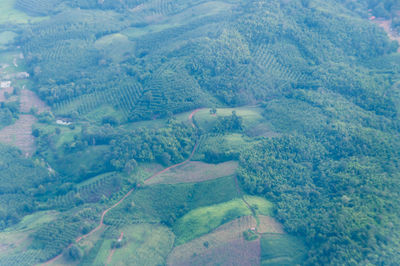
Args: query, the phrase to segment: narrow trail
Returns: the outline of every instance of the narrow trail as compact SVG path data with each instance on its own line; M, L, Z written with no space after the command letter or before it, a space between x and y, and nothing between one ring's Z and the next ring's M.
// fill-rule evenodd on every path
M108 257L105 265L106 266L111 262L113 254L114 254L116 250L116 246L115 248L114 246ZM121 232L121 234L117 241L120 242L122 241L124 233L123 235L123 232Z
M102 228L104 225L104 218L107 213L114 208L121 204L135 189L136 188L133 188L127 192L119 201L104 211L103 212L98 226L92 230L88 233L77 238L76 237L75 243L79 243L82 239L86 238ZM190 155L186 160L182 162L168 167L154 174L150 177L144 181L144 185L148 181L157 176L169 170L185 164L191 160L198 146L198 141L196 141L196 143ZM196 109L190 113L188 117L189 121L194 129L196 127L193 121L193 117L197 112L201 110L202 109ZM54 262L62 256L63 252L62 253L42 264L43 265L47 265L53 262ZM115 250L109 255L110 258L115 251ZM71 243L67 248L67 249L73 245ZM140 184L136 186L140 188ZM123 236L123 232L121 232L122 237Z

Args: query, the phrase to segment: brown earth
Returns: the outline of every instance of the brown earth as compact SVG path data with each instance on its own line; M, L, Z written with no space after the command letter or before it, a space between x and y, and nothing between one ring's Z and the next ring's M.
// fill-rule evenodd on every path
M21 92L20 99L20 104L21 112L26 113L30 112L31 108L36 108L39 114L40 113L45 111L49 111L50 109L46 104L46 103L41 100L33 91L25 89L24 88Z
M20 109L21 113L26 113L19 115L19 119L13 124L5 127L0 130L0 142L7 144L16 146L18 148L27 156L31 156L35 151L35 140L32 134L32 125L38 121L32 114L28 114L33 107L37 109L38 113L49 110L51 109L42 101L39 98L35 93L27 89L23 89L19 97L20 103ZM0 90L0 102L4 102L8 100L4 97L4 93L7 92L11 94L14 88L10 87Z
M255 219L251 216L244 216L219 227L213 232L191 241L182 245L178 246L172 251L167 260L167 265L260 265L260 243L259 239L252 241L246 241L243 237L243 232L249 229L256 227L257 223ZM208 242L208 246L204 244Z
M170 171L161 174L146 182L147 185L156 184L173 184L180 183L199 182L214 179L220 177L232 175L236 172L238 165L237 161L230 161L218 164L210 164L202 162L193 161L188 163L170 170Z
M393 40L397 41L399 44L400 45L400 35L394 31L392 30L391 26L392 20L387 20L377 19L373 21L373 22L384 29L390 39ZM399 47L397 51L398 52L400 52L400 47Z
M21 114L18 120L13 124L5 127L0 130L0 142L18 147L27 157L33 154L35 150L35 145L34 138L32 135L32 125L38 120L32 115L25 114Z
M258 217L259 221L259 225L257 227L257 232L262 234L265 233L275 233L284 234L283 226L273 218L269 216L259 215Z

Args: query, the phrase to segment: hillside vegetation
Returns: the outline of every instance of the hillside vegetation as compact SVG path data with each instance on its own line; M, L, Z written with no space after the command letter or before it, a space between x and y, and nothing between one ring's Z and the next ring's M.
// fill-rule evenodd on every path
M400 6L396 0L263 0L259 1L229 0L212 1L204 0L6 0L0 8L0 81L4 82L0 91L0 127L24 124L25 136L35 143L25 155L14 147L0 145L0 249L0 265L33 265L41 263L73 265L135 264L157 265L175 262L201 265L230 263L274 265L397 265L399 260L400 236L400 135L400 63L399 44L389 39L384 30L369 20L389 20L394 31L398 30ZM23 123L28 115L31 124Z

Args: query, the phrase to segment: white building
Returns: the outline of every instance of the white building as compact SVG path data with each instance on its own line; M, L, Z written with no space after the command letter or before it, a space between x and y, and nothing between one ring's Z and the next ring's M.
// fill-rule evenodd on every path
M0 84L0 88L6 88L11 87L11 81L1 81Z

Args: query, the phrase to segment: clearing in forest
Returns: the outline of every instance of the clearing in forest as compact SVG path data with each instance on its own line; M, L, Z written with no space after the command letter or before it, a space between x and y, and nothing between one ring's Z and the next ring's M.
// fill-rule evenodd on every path
M259 224L258 224L257 228L257 232L262 234L265 233L271 233L284 234L283 227L282 225L273 218L269 216L262 215L258 215Z
M134 224L121 228L120 232L123 232L123 237L122 239L123 243L121 248L117 248L110 258L110 248L108 248L106 254L108 257L108 261L107 265L164 265L167 256L173 246L174 240L174 236L167 226L146 224ZM104 260L99 260L99 265L107 262ZM117 241L117 233L112 241Z
M20 108L22 113L26 113L30 112L32 108L36 109L38 113L41 113L45 111L49 111L50 109L46 104L46 103L41 100L33 91L25 89L24 88L21 92L20 99Z
M33 154L35 150L35 140L32 134L32 126L37 120L34 115L28 114L20 114L18 119L15 123L5 127L0 130L0 142L18 147L27 157ZM29 90L25 89L21 91L20 100L20 109L22 113L28 113L33 107L40 113L49 109L44 102L40 100L36 94ZM12 92L13 88L2 90L3 93L0 93L0 101L5 101L4 91Z
M225 176L233 175L238 167L238 163L235 161L229 161L224 163L216 164L210 164L202 162L188 162L188 163L172 169L153 178L146 182L147 185L156 184L173 184L182 183L199 182L214 179Z
M392 28L392 20L386 20L378 19L373 22L375 23L379 26L384 29L390 39L393 40L397 41L399 43L399 47L397 51L398 52L400 52L400 35L395 32Z

